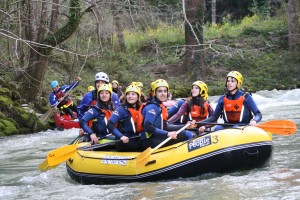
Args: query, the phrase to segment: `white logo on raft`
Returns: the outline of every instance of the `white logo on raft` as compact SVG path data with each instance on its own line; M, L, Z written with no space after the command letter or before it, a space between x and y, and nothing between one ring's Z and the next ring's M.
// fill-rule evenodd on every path
M190 152L197 149L207 146L211 144L211 136L209 136L211 135L200 138L196 140L194 140L188 143L188 151Z
M107 164L122 165L126 165L127 163L127 159L129 159L129 157L117 156L105 156L104 159L102 159L101 163L103 164Z

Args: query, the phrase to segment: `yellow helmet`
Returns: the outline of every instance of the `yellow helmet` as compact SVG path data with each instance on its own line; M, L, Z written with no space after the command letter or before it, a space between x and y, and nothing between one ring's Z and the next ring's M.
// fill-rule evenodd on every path
M208 100L208 88L206 84L207 83L205 83L202 81L196 81L191 85L193 86L195 85L199 87L200 91L199 90L199 95L203 97L205 99L203 100Z
M158 87L167 87L168 91L169 90L169 86L167 82L163 79L157 79L157 80L151 83L151 88L153 92L154 96L155 94L155 92Z
M237 71L233 71L229 72L226 78L226 82L228 77L232 77L236 79L238 83L237 86L238 89L241 88L243 82L243 78L242 74Z
M105 90L110 92L110 96L112 96L112 88L111 84L105 84L101 85L98 89L97 94L98 94L98 96L101 91L105 91Z
M128 92L134 92L138 94L140 98L141 94L141 91L139 87L135 85L130 85L126 88L125 92L125 96Z
M116 80L114 80L110 83L112 84L116 83L119 87L119 82Z
M135 85L141 88L143 88L143 83L141 82L135 82Z
M87 91L89 92L96 89L95 88L94 86L93 86L88 86Z
M150 85L151 89L151 91L155 83L155 81L153 81L153 83L152 81Z

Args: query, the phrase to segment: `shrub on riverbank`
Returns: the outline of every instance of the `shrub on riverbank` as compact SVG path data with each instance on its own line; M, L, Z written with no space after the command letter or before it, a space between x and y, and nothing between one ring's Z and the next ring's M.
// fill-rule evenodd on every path
M47 125L43 125L38 119L34 112L28 112L21 106L22 100L15 97L19 97L21 95L16 94L16 87L4 80L0 80L0 136L6 136L18 134L23 134L32 133L48 129L50 127Z

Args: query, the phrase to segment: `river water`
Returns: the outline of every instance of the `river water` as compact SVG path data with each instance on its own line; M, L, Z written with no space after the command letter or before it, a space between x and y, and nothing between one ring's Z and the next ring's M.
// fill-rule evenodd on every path
M154 199L228 199L232 200L249 199L261 199L265 200L288 199L300 199L300 131L291 136L273 135L274 149L274 155L270 166L262 168L225 174L207 174L196 177L156 182L146 183L137 183L110 185L81 185L71 180L66 171L65 163L52 170L45 172L40 172L38 166L45 158L48 152L59 147L67 144L73 140L78 134L78 129L72 129L64 131L52 130L33 134L8 137L0 139L0 199L74 199L141 199L145 200ZM263 122L274 119L292 119L300 128L300 89L296 89L285 91L261 91L253 94L254 99L263 114ZM210 102L215 106L218 97L210 97Z

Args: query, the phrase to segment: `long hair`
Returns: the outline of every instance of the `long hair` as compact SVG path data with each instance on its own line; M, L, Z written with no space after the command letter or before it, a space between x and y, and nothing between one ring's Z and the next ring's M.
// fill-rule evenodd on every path
M136 108L134 109L138 110L142 104L142 103L139 98L135 104L133 104L129 104L127 101L126 94L125 96L125 100L123 104L121 105L124 105L128 107L128 108ZM135 107L133 106L135 105Z
M203 97L199 95L200 96L194 97L192 97L191 100L188 101L188 110L190 113L192 106L196 105L200 106L201 110L201 114L204 114L205 113L205 109L204 104L206 102Z
M111 99L112 93L111 95L108 102L105 102L101 100L99 96L101 95L98 95L98 102L101 107L108 110L114 110L113 104L111 100Z

